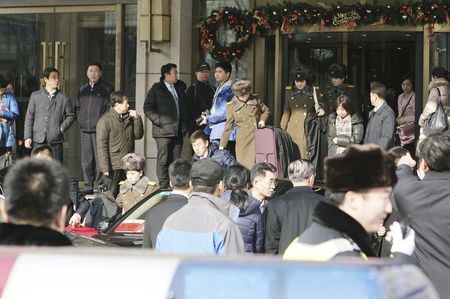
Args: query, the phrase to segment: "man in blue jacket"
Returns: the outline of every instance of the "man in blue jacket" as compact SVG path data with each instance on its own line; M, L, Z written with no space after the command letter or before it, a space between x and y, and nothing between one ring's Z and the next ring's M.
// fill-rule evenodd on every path
M212 105L210 111L210 115L202 116L204 119L200 125L206 124L205 132L209 137L210 141L213 143L219 144L221 138L225 128L227 107L227 103L232 99L234 95L231 88L231 80L230 80L232 69L231 64L227 61L220 61L215 64L215 78L219 86L217 88L215 92ZM235 141L235 131L234 129L229 139L231 141Z
M211 158L216 161L220 164L222 168L227 168L234 165L239 164L236 160L230 153L230 152L224 149L219 149L218 145L214 143L209 143L207 136L200 130L196 130L190 137L190 141L192 145L194 152L192 159L194 162L206 158Z
M222 255L239 254L244 252L244 242L240 231L238 225L229 218L220 207L218 203L222 200L218 198L223 191L223 169L217 162L209 158L205 158L193 164L190 173L190 183L194 191L190 196L188 204L167 218L161 231L158 235L155 249L160 252L194 254L217 254Z

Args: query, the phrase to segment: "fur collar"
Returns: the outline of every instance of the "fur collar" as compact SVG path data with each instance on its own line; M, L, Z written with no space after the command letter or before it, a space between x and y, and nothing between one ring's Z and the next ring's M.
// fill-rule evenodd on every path
M133 189L137 192L141 194L144 194L146 191L149 184L149 180L148 177L144 176L134 185L133 185L127 180L125 180L123 184L120 187L120 193L126 193L128 190Z
M371 257L376 256L370 244L369 235L361 225L353 218L335 206L325 202L320 202L317 206L313 214L313 220L326 226L334 229L348 236L351 240L355 242L361 250L366 256Z

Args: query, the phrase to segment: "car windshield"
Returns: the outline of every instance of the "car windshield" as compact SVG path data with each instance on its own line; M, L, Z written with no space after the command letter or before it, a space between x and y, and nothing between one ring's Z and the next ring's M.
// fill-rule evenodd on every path
M147 198L143 204L142 204L125 218L114 230L115 233L136 233L141 234L143 233L145 220L148 210L156 203L154 202L159 202L165 199L172 191L162 191L149 198Z

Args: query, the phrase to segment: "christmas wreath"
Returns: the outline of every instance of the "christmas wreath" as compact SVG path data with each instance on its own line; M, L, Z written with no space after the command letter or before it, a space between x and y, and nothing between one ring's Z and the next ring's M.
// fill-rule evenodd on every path
M203 51L210 54L215 60L222 60L231 61L235 59L239 59L250 45L251 40L255 32L254 20L250 14L246 11L242 11L236 8L225 7L217 10L212 11L211 15L202 23L200 30L200 46ZM226 30L232 30L235 34L236 40L227 45L219 43L217 35L219 30L223 25Z

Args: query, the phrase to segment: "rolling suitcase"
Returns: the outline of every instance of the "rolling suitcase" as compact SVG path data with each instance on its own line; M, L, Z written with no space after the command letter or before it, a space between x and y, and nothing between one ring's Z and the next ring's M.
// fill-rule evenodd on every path
M255 133L255 163L263 162L267 162L273 164L277 169L277 177L283 178L283 169L281 164L281 160L279 154L276 136L275 131L271 128L265 128L261 129L257 129Z

